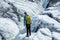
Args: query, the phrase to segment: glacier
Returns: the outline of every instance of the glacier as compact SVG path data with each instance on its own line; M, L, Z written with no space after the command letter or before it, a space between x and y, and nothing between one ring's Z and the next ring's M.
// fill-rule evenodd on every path
M30 0L0 0L0 40L60 40L60 7L59 9L60 5L60 2L58 2L54 4L53 5L53 6L46 8L46 7L49 2L49 0L32 0L35 2L28 1ZM30 37L26 37L26 27L24 25L24 21L23 23L24 19L23 16L24 18L24 14L25 10L28 14L29 16L30 14L32 21L31 27L32 35ZM3 38L5 39L2 39Z

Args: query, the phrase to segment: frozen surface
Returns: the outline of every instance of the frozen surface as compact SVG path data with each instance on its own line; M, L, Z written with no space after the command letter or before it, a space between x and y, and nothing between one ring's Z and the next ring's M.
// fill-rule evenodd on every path
M53 33L54 40L60 40L60 33L54 32Z
M60 40L60 2L57 2L57 3L52 6L54 7L50 7L45 10L44 10L49 2L48 0L44 0L38 1L40 0L34 0L34 2L31 2L27 0L0 0L0 36L0 40L2 40L2 36L1 35L3 35L3 37L7 40L52 40L52 39L56 40ZM31 17L32 21L31 27L32 35L30 37L26 37L26 25L25 27L23 22L24 20L23 16L24 18L24 14L25 10ZM51 17L47 14L52 14L53 17ZM20 19L20 21L17 20Z
M11 20L7 18L0 18L0 32L6 39L7 40L12 40L12 38L16 38L15 37L19 32L18 26Z

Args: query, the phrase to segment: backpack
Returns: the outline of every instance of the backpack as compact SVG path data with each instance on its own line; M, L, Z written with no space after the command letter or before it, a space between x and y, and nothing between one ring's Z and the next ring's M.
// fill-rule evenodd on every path
M26 15L26 24L31 24L32 23L31 20L30 16L28 15Z

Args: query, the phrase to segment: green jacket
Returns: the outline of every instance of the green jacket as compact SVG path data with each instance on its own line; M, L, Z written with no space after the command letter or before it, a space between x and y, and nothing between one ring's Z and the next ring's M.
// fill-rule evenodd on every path
M26 25L26 16L24 16L24 25Z

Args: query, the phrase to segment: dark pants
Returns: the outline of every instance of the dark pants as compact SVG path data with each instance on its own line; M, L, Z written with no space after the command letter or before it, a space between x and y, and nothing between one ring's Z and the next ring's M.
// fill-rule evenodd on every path
M31 35L31 29L30 24L26 24L27 36Z

